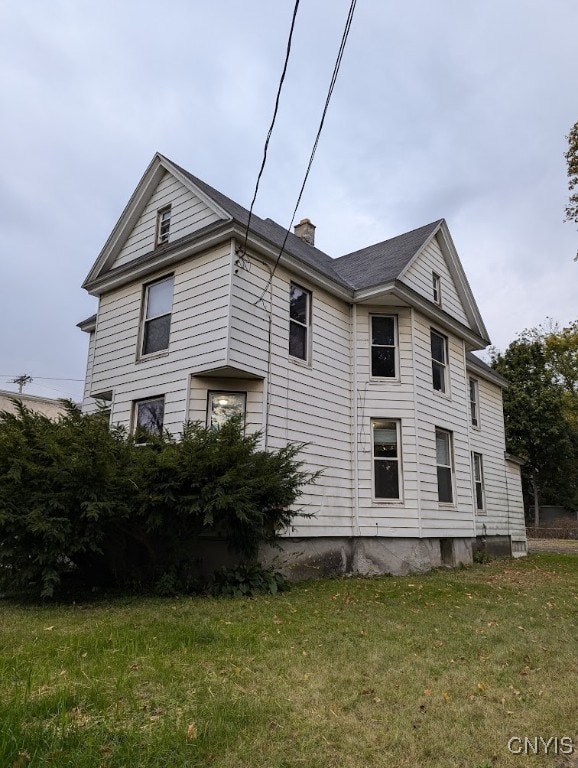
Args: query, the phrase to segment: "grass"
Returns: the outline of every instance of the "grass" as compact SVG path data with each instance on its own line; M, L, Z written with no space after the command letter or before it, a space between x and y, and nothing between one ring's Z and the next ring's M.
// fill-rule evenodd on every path
M236 600L201 598L161 599L126 599L78 605L20 606L4 600L0 605L0 767L9 768L48 766L83 768L179 768L198 766L226 768L364 768L381 765L395 768L531 766L577 766L564 756L521 756L508 753L507 742L511 736L571 736L578 748L578 556L541 554L517 561L499 561L465 570L434 572L425 576L309 582L279 596Z

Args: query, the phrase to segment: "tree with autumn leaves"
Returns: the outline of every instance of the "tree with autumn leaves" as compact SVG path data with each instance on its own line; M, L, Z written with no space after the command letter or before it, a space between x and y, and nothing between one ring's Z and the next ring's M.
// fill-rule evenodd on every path
M541 504L559 504L571 509L578 509L578 320L564 328L552 324L525 331L502 353L492 350L492 366L509 381L510 385L504 392L504 409L507 449L524 458L526 463L522 472L525 507L533 506L535 522L539 522L539 508Z
M578 122L576 122L567 137L568 143L568 149L565 155L567 166L569 194L569 198L568 203L565 209L566 221L571 221L578 224ZM575 258L578 261L578 252Z

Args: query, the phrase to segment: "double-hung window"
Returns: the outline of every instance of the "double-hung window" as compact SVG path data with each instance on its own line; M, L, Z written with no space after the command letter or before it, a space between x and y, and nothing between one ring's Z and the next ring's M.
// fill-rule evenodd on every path
M448 350L448 342L447 337L431 329L430 334L433 389L446 394L447 388L447 372Z
M156 236L156 245L163 245L169 241L171 218L171 207L170 205L160 209L157 213Z
M439 503L449 504L453 504L454 498L454 469L452 437L452 433L436 427L435 433L438 497Z
M164 396L135 401L134 428L136 443L146 443L149 436L159 436L163 433L164 413Z
M370 316L371 334L371 376L374 378L395 378L397 374L396 351L396 316L376 315Z
M477 428L480 426L479 415L479 392L478 381L473 378L469 378L469 391L470 413L471 425Z
M374 496L375 500L401 500L400 426L400 422L395 420L373 419L371 422L373 461Z
M145 356L168 349L170 332L173 295L174 278L171 276L145 286L142 336L141 349L141 355Z
M291 282L290 289L290 313L289 336L289 355L304 361L309 361L311 313L311 293L305 289Z
M246 411L246 392L216 391L208 391L208 407L207 424L212 429L218 429L224 424L232 418L237 417L244 418Z
M476 512L479 514L483 514L485 510L484 497L483 463L482 454L474 452L472 454L472 468L473 486Z

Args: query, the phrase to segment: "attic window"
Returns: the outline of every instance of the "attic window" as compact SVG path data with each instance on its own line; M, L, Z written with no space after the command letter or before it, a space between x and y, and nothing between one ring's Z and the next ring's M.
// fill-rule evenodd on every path
M156 244L161 245L166 243L169 241L169 237L171 218L171 207L170 205L160 209L157 213Z
M432 284L433 300L436 304L441 305L441 280L440 276L436 273L432 271Z

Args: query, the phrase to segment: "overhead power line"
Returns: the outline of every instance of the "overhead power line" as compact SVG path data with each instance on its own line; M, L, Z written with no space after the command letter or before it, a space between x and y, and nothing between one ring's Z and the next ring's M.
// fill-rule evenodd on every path
M357 0L351 0L347 18L332 75L320 122L307 167L290 223L287 229L273 269L260 297L255 304L258 304L263 298L271 283L283 252L295 218L308 178L324 124L329 105L336 82L352 22Z
M268 148L272 133L275 124L279 106L281 93L286 75L292 44L292 40L298 8L301 0L296 0L295 2L286 50L284 63L277 91L272 119L265 141L262 160L255 187L254 192L249 211L249 215L245 232L244 240L241 253L241 259L243 259L246 253L246 249L253 209L257 196L261 178L266 164Z
M59 381L65 381L84 382L84 379L71 378L59 377L51 377L33 376L32 378L40 380ZM13 379L18 377L6 374L0 374L0 378L7 379L11 378Z

